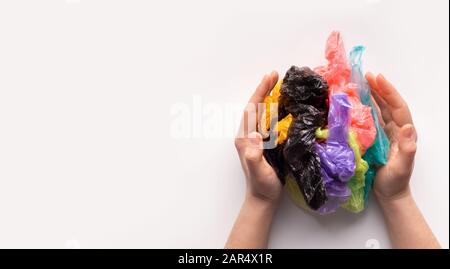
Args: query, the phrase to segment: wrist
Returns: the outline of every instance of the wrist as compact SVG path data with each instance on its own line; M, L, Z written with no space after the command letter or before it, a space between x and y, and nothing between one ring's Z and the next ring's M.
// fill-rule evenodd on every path
M247 192L244 202L244 206L250 207L254 210L259 210L271 213L276 210L277 206L278 208L279 199L270 199L266 197L260 195L256 195L249 192Z
M409 185L405 190L395 195L391 196L386 196L381 193L374 190L375 196L376 196L379 203L379 204L384 211L388 210L389 211L393 211L402 210L402 208L406 208L410 206L415 204Z
M277 203L272 200L265 199L261 197L256 196L249 192L247 192L238 217L234 225L226 246L226 248L249 248L256 249L267 248L268 244L269 235Z
M409 188L407 190L391 197L382 196L379 192L376 195L383 213L386 225L391 239L392 247L397 248L440 248L440 246L427 224L415 202Z

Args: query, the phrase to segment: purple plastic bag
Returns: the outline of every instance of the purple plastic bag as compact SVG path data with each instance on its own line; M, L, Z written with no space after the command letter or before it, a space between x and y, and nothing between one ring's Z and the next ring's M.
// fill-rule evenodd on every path
M329 136L325 143L316 143L315 148L320 158L321 166L321 172L324 180L326 192L329 199L324 205L316 211L320 214L326 214L334 212L342 203L346 202L351 195L351 191L346 184L354 174L356 166L354 153L348 144L348 129L350 118L350 113L351 105L346 94L339 93L332 95L328 117L328 122Z

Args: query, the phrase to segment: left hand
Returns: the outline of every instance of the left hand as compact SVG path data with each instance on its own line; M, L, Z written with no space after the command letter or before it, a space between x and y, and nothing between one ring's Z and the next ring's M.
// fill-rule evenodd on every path
M410 195L409 182L414 166L414 159L416 151L416 145L417 135L413 123L411 114L406 103L391 83L385 79L383 75L379 75L376 77L369 72L366 77L370 85L373 90L372 95L379 114L381 114L380 121L390 140L391 144L387 164L379 168L377 172L374 187L374 192L380 202L384 202Z

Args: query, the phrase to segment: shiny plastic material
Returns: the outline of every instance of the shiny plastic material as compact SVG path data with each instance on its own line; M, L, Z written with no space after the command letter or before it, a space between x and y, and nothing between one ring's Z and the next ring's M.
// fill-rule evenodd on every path
M364 200L364 195L365 175L368 170L368 166L367 162L362 159L359 149L359 145L356 141L356 134L351 130L348 135L348 142L354 153L356 166L355 170L354 175L347 184L352 193L348 201L340 206L352 212L357 213L363 210L365 205ZM329 134L329 130L320 128L315 131L317 139L324 140L328 138Z
M350 82L351 69L346 56L345 50L341 36L339 32L336 31L332 32L327 41L325 56L328 61L328 65L315 68L315 71L324 77L329 86L329 93L330 99L333 94L342 92L347 94L352 107L351 112L351 129L356 133L361 152L364 153L374 142L376 131L371 113L371 107L361 104L356 84Z
M348 185L351 190L352 194L350 198L342 207L352 212L356 213L361 212L364 208L364 193L365 179L365 175L369 167L367 162L361 157L359 146L356 140L356 134L351 131L349 135L349 145L353 150L355 154L355 158L356 164L355 174L348 183Z
M314 210L318 209L325 203L327 199L324 182L322 177L319 157L316 152L314 147L315 141L315 131L321 124L323 120L318 116L320 112L312 106L305 106L311 110L299 115L293 122L289 130L288 138L285 143L284 154L284 159L289 168L289 173L295 180L299 186L306 201L310 208Z
M348 129L351 105L346 94L336 94L332 96L328 116L328 121L329 133L328 138L325 143L315 143L316 149L320 157L322 175L325 183L326 193L328 200L318 211L321 214L326 214L334 212L343 203L347 201L351 194L351 192L347 185L347 183L354 174L355 168L355 158L353 150L348 146Z
M284 158L289 167L290 173L297 183L304 197L306 202L311 209L316 210L322 206L328 199L326 195L324 182L322 177L319 157L315 150L315 132L317 128L322 126L326 123L327 107L328 86L322 77L307 67L300 68L293 65L287 72L283 80L279 102L279 107L294 116L294 120L291 125L288 137L285 143L284 154Z
M274 169L294 202L299 206L320 214L326 214L334 212L340 207L353 212L359 212L363 210L378 167L386 163L389 149L389 141L380 125L380 119L370 94L370 88L361 71L361 57L364 47L360 46L354 47L348 60L340 32L334 32L328 37L325 54L328 64L313 70L306 67L301 68L293 66L288 70L282 81L278 82L270 94L264 99L265 104L258 128L266 142L271 134L278 137L272 141L274 148L264 150L264 157ZM272 108L276 104L277 110Z
M279 99L282 82L281 79L274 87L271 91L269 95L264 98L264 109L261 114L261 118L259 119L258 126L258 132L262 135L263 139L267 139L271 133L270 131L274 131L269 129L272 127L272 129L277 122L273 122L276 117L275 113L277 113L276 108L278 109L278 99ZM280 119L282 118L277 118Z
M372 109L371 113L374 120L374 124L376 129L376 135L374 143L366 152L363 158L369 165L369 169L367 173L366 172L364 193L366 204L368 199L369 193L373 183L377 168L379 165L383 165L387 163L388 154L390 146L389 140L384 130L381 126L377 111L371 98L371 89L364 76L362 70L362 55L365 49L365 46L354 46L350 53L350 61L352 69L351 77L351 81L357 85L358 91L361 101L365 105L369 105Z
M297 206L306 210L310 212L313 212L306 203L303 195L301 190L300 190L299 186L295 180L290 176L286 176L285 181L286 182L284 186L285 189L291 199Z
M277 86L272 92L271 97L266 98L267 103L278 101L278 117L284 118L276 124L275 130L279 131L276 148L264 150L264 155L268 162L275 170L282 181L288 176L298 185L301 195L305 200L306 204L312 209L316 210L322 206L327 200L325 189L320 166L320 160L315 150L315 132L318 127L322 127L326 123L327 108L328 86L321 76L306 67L300 68L293 65L287 72L283 80L278 100L274 100L277 92ZM273 115L269 112L269 123L272 119ZM267 107L264 116L267 123Z
M288 115L276 124L275 128L278 134L278 135L277 139L275 143L277 144L281 144L284 143L287 138L288 134L288 130L293 120L292 114L288 114Z
M327 100L328 94L328 86L325 80L319 75L306 66L301 68L293 66L286 72L281 89L281 94L279 100L279 108L286 111L296 117L305 112L311 111L310 106L314 107L318 111L324 115L320 116L325 119L328 112L328 104Z

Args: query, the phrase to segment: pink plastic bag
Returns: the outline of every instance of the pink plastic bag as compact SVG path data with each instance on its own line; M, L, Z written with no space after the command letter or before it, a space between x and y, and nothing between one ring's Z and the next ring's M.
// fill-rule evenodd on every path
M351 116L351 128L356 134L358 143L362 154L373 144L376 134L376 130L372 116L370 106L362 105L357 89L357 85L350 82L351 68L347 58L343 42L340 33L336 31L333 31L327 41L325 56L328 61L328 65L315 68L314 71L322 75L329 85L329 94L330 98L335 93L345 93L348 95L349 101L352 107L350 112Z

